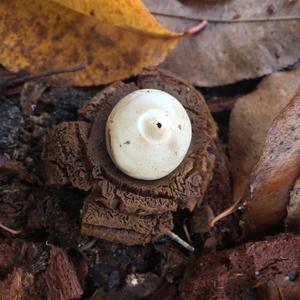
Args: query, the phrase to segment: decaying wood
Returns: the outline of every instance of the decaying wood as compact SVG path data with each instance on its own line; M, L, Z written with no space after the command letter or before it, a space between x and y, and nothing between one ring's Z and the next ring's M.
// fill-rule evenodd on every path
M248 295L250 289L266 283L270 280L274 280L278 275L285 274L300 268L300 236L289 234L282 234L277 236L269 238L263 241L245 244L232 249L222 251L197 258L191 265L186 274L181 287L182 295L183 299L222 299L226 300L247 299Z
M65 250L64 250L54 246L51 247L49 263L46 274L46 282L48 289L48 300L63 300L76 299L80 298L83 293L83 291L81 287L76 273L73 265L66 254Z

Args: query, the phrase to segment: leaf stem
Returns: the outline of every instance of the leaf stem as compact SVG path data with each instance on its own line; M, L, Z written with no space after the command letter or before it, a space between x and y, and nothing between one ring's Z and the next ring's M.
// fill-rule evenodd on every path
M214 227L216 223L223 219L224 218L236 211L236 210L239 206L243 198L241 197L228 208L216 216L209 222L209 226L212 227Z
M81 64L82 65L74 66L76 67L63 68L55 70L46 71L31 75L27 75L19 77L11 78L13 79L5 80L4 82L0 82L0 91L4 89L8 88L27 81L34 80L60 74L74 72L79 71L85 68L85 66Z
M151 13L158 16L162 16L187 20L194 21L198 21L202 19L206 20L209 23L243 23L264 22L270 22L287 21L291 21L300 20L300 16L293 16L265 17L258 18L240 19L215 19L205 18L189 17L181 15L177 15L171 14L152 11L151 12Z

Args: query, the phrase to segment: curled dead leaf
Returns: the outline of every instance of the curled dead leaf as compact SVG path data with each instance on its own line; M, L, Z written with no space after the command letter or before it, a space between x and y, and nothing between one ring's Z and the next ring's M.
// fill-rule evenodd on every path
M229 148L234 180L234 203L244 196L245 190L248 188L251 172L260 157L261 153L268 130L274 119L278 114L289 102L295 93L298 85L300 84L300 69L290 71L274 73L274 74L264 79L253 92L241 97L236 103L232 111L230 118L229 143Z
M251 200L246 205L245 221L249 231L255 233L264 234L277 228L281 225L286 214L286 206L288 202L290 193L295 181L299 177L300 163L300 126L299 122L300 100L300 87L297 92L287 107L285 107L275 119L269 129L260 159L253 171L250 183L251 193Z

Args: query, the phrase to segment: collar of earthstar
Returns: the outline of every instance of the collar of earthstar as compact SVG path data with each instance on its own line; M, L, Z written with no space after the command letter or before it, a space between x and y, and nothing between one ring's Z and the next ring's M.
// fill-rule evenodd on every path
M47 134L43 156L45 160L45 167L48 186L70 185L89 192L84 204L81 229L82 234L93 236L128 245L145 244L172 230L173 226L173 213L179 208L193 210L201 201L211 179L215 162L215 157L212 150L214 148L217 135L214 121L203 98L196 89L182 79L167 71L159 69L150 69L141 73L135 83L116 82L105 88L85 104L79 111L80 120L72 122L62 122ZM187 154L182 163L170 174L162 179L151 181L138 180L127 176L115 167L106 150L105 135L106 121L111 111L118 101L130 93L139 89L156 89L164 91L170 94L180 101L188 113L192 126L192 141Z

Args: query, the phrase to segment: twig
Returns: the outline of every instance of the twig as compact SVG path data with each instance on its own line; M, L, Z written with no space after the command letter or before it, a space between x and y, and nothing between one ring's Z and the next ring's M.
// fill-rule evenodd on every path
M215 217L209 222L209 226L212 227L219 221L224 218L231 214L237 209L243 198L241 197L231 206Z
M193 247L186 242L177 235L174 233L170 231L169 231L165 234L168 236L179 244L186 249L191 252L194 252L194 247Z
M190 236L189 231L186 224L184 224L183 227L184 232L189 243L192 245L193 243Z
M16 235L20 233L22 232L19 230L15 230L10 228L6 226L1 223L0 224L0 228L1 228L6 231L14 235Z
M85 244L80 247L79 247L81 251L85 251L88 250L94 246L94 245L98 240L97 238L93 238L92 240Z
M288 17L285 16L281 17L263 17L259 18L239 19L219 19L201 18L204 19L209 23L241 23L262 22L268 22L287 21L291 21L300 20L300 16L292 16ZM198 21L199 23L200 18L194 17L190 17L181 15L177 15L152 11L150 12L153 14L159 16L163 16L173 18L183 19L193 21Z
M0 91L8 88L13 86L27 81L34 80L60 74L74 72L79 71L85 68L85 65L78 65L78 66L66 68L57 69L57 70L46 71L31 75L27 75L7 80L0 82Z

